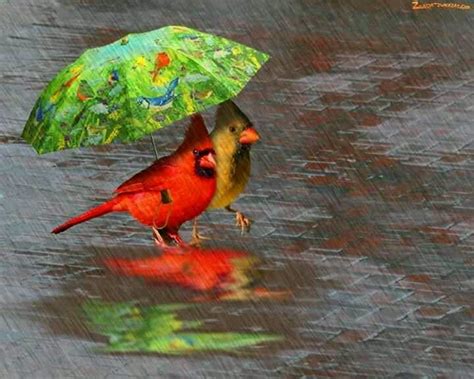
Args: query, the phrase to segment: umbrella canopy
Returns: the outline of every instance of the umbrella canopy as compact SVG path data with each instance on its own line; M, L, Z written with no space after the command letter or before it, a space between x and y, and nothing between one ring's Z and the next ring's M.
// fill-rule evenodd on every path
M131 142L189 115L235 97L270 56L246 46L227 39L181 26L169 26L142 34L130 34L112 44L87 50L73 63L62 70L49 84L39 97L26 124L22 135L40 154L69 148L105 144L115 141Z

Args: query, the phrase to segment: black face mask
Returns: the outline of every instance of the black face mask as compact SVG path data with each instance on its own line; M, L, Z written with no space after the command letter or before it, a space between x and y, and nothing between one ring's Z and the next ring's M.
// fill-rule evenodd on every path
M215 154L214 150L210 148L199 151L196 149L193 150L193 154L195 157L195 170L198 176L204 177L207 178L211 178L215 176L215 169L213 168L205 168L200 166L200 161L201 157L205 156L211 153Z

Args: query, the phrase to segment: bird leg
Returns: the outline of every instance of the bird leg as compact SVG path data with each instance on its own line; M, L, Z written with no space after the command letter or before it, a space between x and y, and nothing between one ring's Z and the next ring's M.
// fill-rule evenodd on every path
M251 226L252 220L251 220L244 216L244 214L230 207L230 205L224 208L230 212L235 213L236 217L236 226L240 226L242 235L244 231L249 232Z
M200 247L202 242L202 240L209 239L211 238L202 235L198 232L197 223L197 218L198 220L197 216L194 220L193 225L192 236L192 240L190 244L192 246Z
M173 232L167 231L167 236L172 240L180 247L188 247L188 245L180 236L178 232Z
M163 248L167 248L168 246L161 235L158 229L154 227L152 227L153 237L154 240L156 245L159 247Z

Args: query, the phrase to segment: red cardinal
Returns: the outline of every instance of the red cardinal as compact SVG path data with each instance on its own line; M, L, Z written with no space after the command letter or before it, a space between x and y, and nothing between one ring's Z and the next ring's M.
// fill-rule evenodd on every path
M127 212L139 222L152 228L156 243L161 246L167 246L164 238L173 240L179 245L186 245L177 232L183 223L196 217L205 210L213 197L216 187L214 151L212 143L201 115L192 115L191 124L187 131L183 142L175 152L154 162L151 166L135 175L117 188L115 197L96 207L70 220L54 229L51 233L60 233L75 225L96 217L112 212Z

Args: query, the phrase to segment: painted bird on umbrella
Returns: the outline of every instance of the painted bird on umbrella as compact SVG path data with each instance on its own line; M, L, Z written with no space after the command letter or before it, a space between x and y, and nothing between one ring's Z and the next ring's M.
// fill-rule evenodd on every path
M169 56L166 52L160 52L156 54L155 61L155 65L153 71L149 72L152 74L152 82L155 82L159 74L161 69L167 67L171 62L171 60Z

